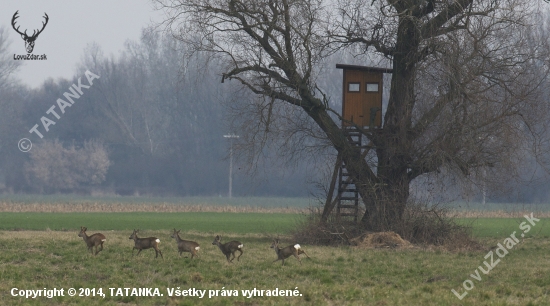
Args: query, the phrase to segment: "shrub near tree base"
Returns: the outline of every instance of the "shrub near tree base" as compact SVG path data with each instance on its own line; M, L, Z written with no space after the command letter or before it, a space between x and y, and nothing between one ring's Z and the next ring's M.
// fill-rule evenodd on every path
M387 235L379 235L380 241L376 244L391 247L398 244L394 239L384 238L397 236L407 242L417 245L427 245L440 246L450 251L465 250L478 250L483 247L476 241L472 237L470 228L456 223L455 219L449 216L447 209L442 207L429 207L425 204L411 203L407 207L402 220L382 233L391 233ZM294 241L318 245L352 245L365 238L374 232L366 228L365 224L339 220L335 216L331 216L326 222L321 222L321 212L311 210L309 217L299 225L293 233Z

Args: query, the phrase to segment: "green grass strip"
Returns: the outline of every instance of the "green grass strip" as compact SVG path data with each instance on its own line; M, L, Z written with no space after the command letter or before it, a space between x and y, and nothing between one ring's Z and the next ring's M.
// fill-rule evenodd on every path
M239 233L286 233L294 227L304 216L289 214L235 213L194 212L187 213L158 213L144 212L122 213L31 213L0 213L0 230L43 230L47 229L54 230L76 230L83 226L88 227L91 231L102 230L120 230L143 229L155 230L176 228L185 231L216 232Z
M305 216L297 214L259 213L226 213L204 212L170 213L137 212L125 213L46 213L24 212L26 213L0 213L0 230L46 230L78 230L81 226L85 226L92 230L130 230L136 228L147 230L169 230L173 228L180 229L184 231L194 231L210 233L223 232L243 234L284 234L295 228L297 222L303 221ZM515 231L519 233L524 231L519 228L522 222L526 222L525 218L460 218L459 223L472 226L474 236L482 238L494 238L498 239L509 235ZM526 235L526 237L550 237L550 219L545 218L536 223Z
M533 236L546 238L550 237L550 219L546 218L542 218L533 226L524 218L463 218L458 219L459 223L472 226L474 236L482 238L503 238L509 235L515 231L518 235L525 231L519 228L523 221L531 227L528 233L525 233L525 237L533 237ZM536 219L536 214L533 215Z

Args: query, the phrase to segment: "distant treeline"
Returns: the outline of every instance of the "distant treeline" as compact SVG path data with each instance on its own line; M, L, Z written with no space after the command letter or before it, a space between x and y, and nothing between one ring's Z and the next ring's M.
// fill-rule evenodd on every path
M303 143L305 138L277 132L277 124L270 132L273 136L261 147L239 146L239 139L222 137L228 134L246 133L246 123L254 130L258 121L270 119L236 114L234 106L246 99L258 99L242 88L237 80L222 80L223 64L205 54L196 53L191 56L182 42L145 28L140 41L127 41L125 48L116 56L105 56L98 45L92 44L87 47L72 79L48 79L39 88L31 89L12 76L20 62L10 59L7 49L7 30L0 27L0 193L36 193L45 194L68 193L103 195L222 196L228 195L229 155L232 140L234 145L233 196L266 196L303 197L312 194L322 197L327 189L336 157L332 149ZM420 177L411 186L411 193L421 200L440 202L451 200L506 202L546 202L550 194L548 175L538 162L547 159L547 154L542 154L521 167L523 182L511 179L508 184L496 186L459 186L452 180ZM367 64L360 59L337 53L325 63L317 83L335 109L341 108L341 71L334 68L336 63ZM292 113L292 109L284 109L286 118L299 128L308 118ZM24 154L17 145L24 137L32 142L32 149Z
M173 39L145 29L139 42L128 41L125 48L117 57L105 56L98 45L89 45L73 79L47 79L38 89L30 89L7 75L5 69L0 71L0 192L65 193L97 193L131 195L141 194L186 196L201 195L228 195L228 186L230 141L222 135L239 132L230 130L226 115L226 101L237 99L236 82L220 83L221 77L218 63L198 54L184 61L185 46ZM234 163L233 195L263 195L308 196L304 165L296 164L289 168L269 163L258 164L254 177L244 170L251 168L236 157ZM22 153L18 148L18 141L27 137L34 145L28 153ZM86 78L90 73L100 77L90 81ZM5 35L0 37L0 47L5 41Z

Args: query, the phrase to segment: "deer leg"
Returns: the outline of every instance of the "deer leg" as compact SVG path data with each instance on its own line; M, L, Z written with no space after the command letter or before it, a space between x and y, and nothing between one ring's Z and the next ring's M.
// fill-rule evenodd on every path
M301 250L301 253L305 254L307 258L310 258L307 253L303 250Z
M155 258L159 257L158 256L159 252L160 253L162 260L163 258L163 256L161 251L157 248L154 249L158 252L158 253L157 253Z
M155 258L158 258L158 250L156 246L153 246L153 250L154 249L156 254Z
M240 253L238 257L237 258L238 262L240 257L243 253L242 250L238 249L238 250Z
M298 255L299 254L294 254L295 258L296 257L300 264L301 266L301 260Z
M143 249L138 249L138 251L136 255L137 257L139 255L142 250Z

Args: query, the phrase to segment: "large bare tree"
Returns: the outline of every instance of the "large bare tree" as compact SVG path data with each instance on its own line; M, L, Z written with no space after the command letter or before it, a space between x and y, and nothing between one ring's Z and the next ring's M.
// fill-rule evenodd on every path
M255 119L256 125L247 125L264 134L276 132L277 120L293 123L307 135L326 140L336 151L344 163L363 200L366 209L362 221L368 229L381 230L394 228L402 218L407 204L411 182L421 176L443 170L469 177L479 169L485 172L513 168L528 141L541 136L538 123L547 111L540 106L537 88L546 81L547 47L537 34L535 27L539 10L536 1L507 0L359 0L337 3L316 0L156 0L157 4L169 13L167 23L177 36L199 52L207 52L224 60L222 80L232 79L240 82L257 99L248 99L246 106L259 111ZM316 82L325 61L332 54L345 48L392 69L389 101L385 110L382 129L374 131L358 127L371 143L366 153L351 145L341 129L341 117Z

